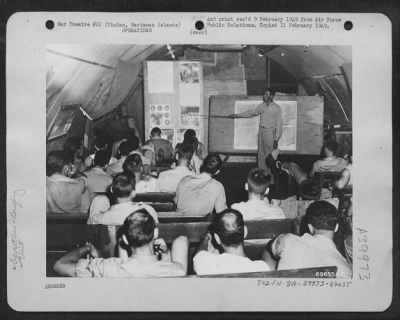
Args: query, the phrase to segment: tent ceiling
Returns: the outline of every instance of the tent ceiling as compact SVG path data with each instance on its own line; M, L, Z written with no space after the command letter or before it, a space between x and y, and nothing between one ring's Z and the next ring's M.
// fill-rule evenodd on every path
M165 45L69 45L56 44L47 46L47 109L48 117L54 118L56 110L62 105L80 103L84 109L90 103L89 115L95 120L117 106L103 104L99 96L99 103L93 100L98 95L106 99L111 86L117 64L119 60L136 64L140 64L145 60L172 60L172 54L177 59L183 55L184 46L173 45L169 46ZM306 83L305 79L310 79L339 74L343 73L341 65L351 63L351 46L274 46L258 45L257 47L261 53L282 66L298 81ZM110 109L104 111L104 105ZM143 77L140 71L138 77Z

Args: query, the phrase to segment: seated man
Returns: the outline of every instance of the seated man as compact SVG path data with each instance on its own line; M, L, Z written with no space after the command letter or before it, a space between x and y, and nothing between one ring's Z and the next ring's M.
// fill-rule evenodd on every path
M215 216L210 228L211 236L207 235L200 247L198 252L193 259L193 264L195 272L199 275L212 274L220 274L237 273L270 271L269 266L263 261L253 261L248 258L244 250L244 239L247 234L247 229L244 224L243 217L239 211L231 209L227 209ZM220 252L213 246L214 241Z
M119 173L123 172L123 164L125 161L127 157L132 150L130 143L126 141L125 141L120 144L120 146L118 150L118 160L111 164L106 168L107 172L110 176L114 176Z
M192 129L187 129L184 133L183 141L182 143L178 143L175 147L175 151L176 150L183 144L189 141L193 137L197 139L197 147L195 151L195 154L202 160L207 156L204 144L199 141L196 136L196 131Z
M340 278L349 278L353 275L351 268L344 257L340 253L333 242L334 234L339 228L336 208L331 204L326 201L316 201L309 206L305 217L311 234L306 233L302 237L292 234L283 234L268 243L267 247L269 247L273 257L279 258L277 270L334 266L338 268L336 276ZM268 254L264 254L264 259L268 261Z
M259 168L254 168L248 174L245 188L248 192L248 201L244 202L236 203L231 206L232 208L241 212L245 221L249 220L268 219L286 219L283 209L277 206L272 206L264 196L268 193L271 180L271 176L263 169Z
M94 160L94 167L84 172L87 177L87 183L91 202L96 195L96 193L105 193L112 182L112 177L106 173L105 169L109 161L109 156L108 152L103 150L99 150L95 155Z
M69 154L63 151L52 151L47 155L46 166L46 211L49 213L80 213L87 214L90 203L89 195L87 191L87 185L86 178L83 176L74 179L70 177L73 173L73 166Z
M134 136L127 142L129 142L131 147L131 151L128 155L132 155L136 154L140 156L142 161L143 165L151 166L151 159L146 158L143 153L140 147L140 139L135 136Z
M96 137L94 141L94 147L95 153L91 154L85 158L85 166L89 168L89 167L93 166L94 158L96 152L101 150L106 151L109 155L109 148L107 138L105 135L101 134ZM116 160L115 158L111 157L110 159L110 163L111 163Z
M126 159L123 165L123 171L128 172L134 175L135 179L135 189L136 193L158 192L159 190L156 178L149 174L144 174L144 167L142 162L142 158L140 154L134 153L136 154L130 154Z
M74 168L74 172L81 172L85 171L86 167L86 166L83 159L81 155L82 144L82 140L80 137L76 136L72 136L68 138L64 144L63 148L64 152L68 153L70 155Z
M151 137L147 142L146 140L146 145L151 145L154 147L155 159L156 165L166 164L170 164L172 162L173 158L173 148L171 144L168 140L164 139L161 138L161 129L157 127L156 127L151 130Z
M210 213L214 210L218 213L227 208L225 192L223 185L213 178L221 171L222 161L219 155L210 153L205 159L201 168L201 174L193 176L186 176L179 182L176 193L175 200L177 207L177 213L185 215L195 215L204 216Z
M158 219L156 214L141 209L133 212L126 218L121 229L122 237L122 241L131 254L129 258L113 258L103 259L99 257L99 253L93 245L89 244L71 251L57 261L53 268L55 272L62 276L79 277L113 277L117 278L136 277L156 277L183 276L187 274L188 252L189 243L187 238L183 236L176 238L172 244L170 253L163 239L157 239L158 235ZM84 258L88 255L93 258Z
M336 153L338 148L338 143L335 141L329 141L324 144L323 148L324 158L315 162L309 176L313 177L316 172L342 172L347 165L347 161L339 157L336 157Z
M338 146L337 141L329 141L324 144L323 148L324 158L315 162L311 171L309 175L312 179L316 172L342 172L347 165L347 161L341 158L336 157L336 153ZM296 182L300 185L307 180L307 175L302 168L295 163L291 162L285 162L281 164L281 168L290 175L295 178Z
M91 205L89 218L87 223L90 224L115 225L121 225L127 216L132 212L139 209L144 208L153 214L156 214L154 209L150 206L142 203L135 203L132 201L136 195L135 190L135 177L130 173L124 172L116 175L114 178L110 189L111 195L114 199L115 204L110 206L110 199L106 196L99 196L95 197Z
M161 172L158 178L158 184L160 192L166 192L175 193L177 189L178 184L184 177L188 176L192 176L195 174L189 170L189 164L192 158L193 154L193 148L188 145L181 145L178 149L176 155L177 165L175 168Z

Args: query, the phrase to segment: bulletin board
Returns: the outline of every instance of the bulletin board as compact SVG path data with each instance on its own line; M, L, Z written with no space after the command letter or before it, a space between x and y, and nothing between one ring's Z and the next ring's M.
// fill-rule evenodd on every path
M203 108L202 67L201 63L197 61L191 61L184 60L180 61L144 61L144 96L145 132L146 140L149 138L152 128L159 127L162 132L162 137L169 140L174 146L183 140L183 134L186 129L194 129L200 141L204 141L204 112Z
M257 142L259 122L259 116L247 119L231 119L226 117L230 114L237 113L256 108L262 101L262 96L212 96L210 99L209 122L209 152L243 155L255 154L257 151ZM323 142L323 97L307 96L275 96L274 102L281 106L283 123L282 130L282 136L279 142L280 153L297 154L319 155Z

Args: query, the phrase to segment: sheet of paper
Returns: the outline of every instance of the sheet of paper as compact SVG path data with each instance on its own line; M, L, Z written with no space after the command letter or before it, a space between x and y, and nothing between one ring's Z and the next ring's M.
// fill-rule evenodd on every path
M173 84L173 63L166 61L151 61L147 63L148 71L148 89L150 93L170 93L174 91Z

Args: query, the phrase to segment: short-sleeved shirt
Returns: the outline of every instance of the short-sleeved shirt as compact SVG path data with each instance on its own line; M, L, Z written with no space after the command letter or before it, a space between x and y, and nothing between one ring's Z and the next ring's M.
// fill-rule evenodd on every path
M272 103L268 105L264 102L260 104L259 104L255 110L253 111L254 115L260 115L260 121L259 126L265 128L277 128L281 127L282 121L282 115L281 108L276 103Z
M49 213L80 213L87 214L90 203L89 194L86 187L86 178L83 177L74 179L56 173L46 179L46 211Z
M126 158L126 156L122 156L121 158L111 164L107 166L106 172L111 176L114 176L118 174L119 173L123 172L123 163L125 162Z
M187 176L182 179L178 185L176 193L175 201L177 205L177 212L184 215L197 215L204 216L210 213L215 209L217 214L227 208L225 192L223 185L218 181L214 179L207 173L202 173L199 175L191 176Z
M177 166L175 168L161 172L158 178L158 183L159 191L162 192L168 192L175 193L177 189L177 187L179 183L182 179L183 178L187 176L192 176L195 174L191 171L190 171L188 167L184 166Z
M90 224L113 225L115 226L122 225L125 219L132 213L144 207L153 217L157 217L157 213L151 206L141 203L135 203L130 201L122 203L119 204L111 205L107 211L103 211L104 209L97 208L97 212L92 213L92 209L87 223ZM96 197L94 200L102 202L106 206L107 205L106 201L103 202L100 200L105 198Z
M106 259L100 258L90 259L80 259L77 264L75 270L76 277L99 277L104 278L108 277L116 278L139 277L161 277L184 276L185 272L182 266L178 263L162 260L159 262L156 255L151 256L141 257L140 260L133 256L126 261L120 258L110 258Z
M275 206L271 205L265 200L249 200L246 202L242 202L234 204L231 207L241 212L245 221L250 220L275 219L285 219L286 217L283 211L279 206Z
M227 253L217 254L202 250L193 258L193 266L195 271L197 275L216 274L242 273L249 272L259 272L270 271L269 266L263 261L259 260L253 261L246 257L244 257Z
M337 249L333 241L327 237L322 235L315 235L305 234L300 237L293 234L285 234L279 236L272 245L272 251L276 256L280 257L277 270L320 267L335 266L338 268L336 276L340 278L350 278L352 275L352 271L346 260Z
M161 163L167 161L169 161L173 159L173 155L174 153L172 145L168 140L160 138L152 138L146 142L146 144L150 144L154 146L155 157L156 163Z
M85 172L85 174L87 177L87 181L88 189L91 201L96 195L96 193L104 193L111 184L112 180L111 176L106 173L102 168L97 167L93 167L93 168Z
M319 160L314 163L313 168L311 174L318 172L340 172L344 170L348 164L347 161L341 158L337 157L336 157L332 159L325 158L327 159L325 159Z

